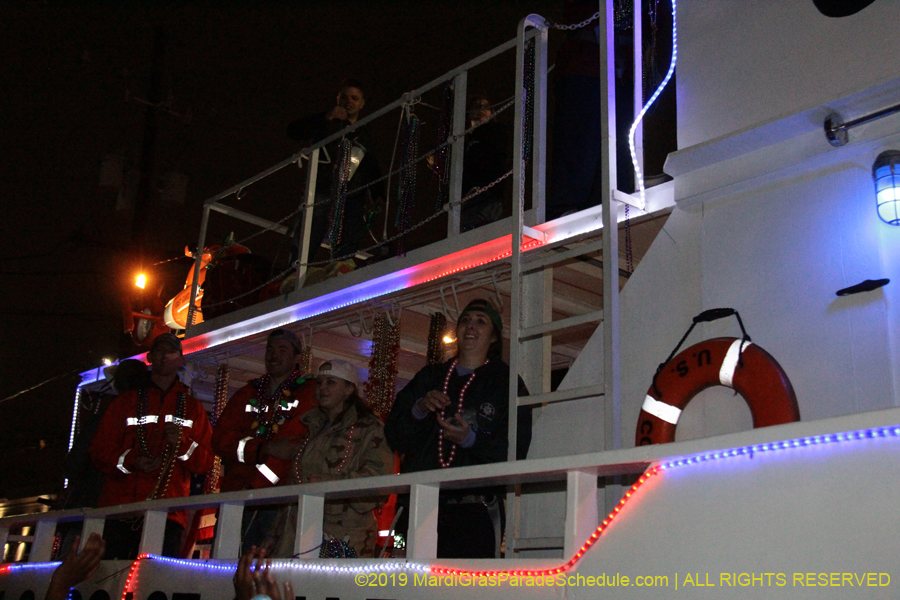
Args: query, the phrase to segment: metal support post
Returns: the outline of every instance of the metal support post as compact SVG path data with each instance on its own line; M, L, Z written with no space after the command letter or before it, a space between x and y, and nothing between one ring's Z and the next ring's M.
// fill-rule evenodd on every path
M150 554L161 555L163 550L166 524L168 513L166 510L149 510L144 513L144 518L141 539L139 549L139 554Z
M597 487L597 477L595 473L579 471L569 471L567 476L566 519L565 524L563 556L568 558L575 554L581 547L584 542L594 531L598 524Z
M524 220L525 175L526 169L524 147L524 118L534 118L534 115L526 115L525 94L525 59L526 33L529 28L543 29L546 25L542 17L532 14L523 19L519 24L516 51L515 117L514 128L513 185L510 299L510 366L508 436L508 461L516 461L516 451L518 395L517 375L521 372L519 338L522 309L521 254Z
M207 203L204 208L197 248L194 253L194 268L191 286L191 292L185 331L188 332L194 324L194 316L196 309L196 301L199 290L199 282L200 270L202 267L202 257L205 244L210 212L210 207Z
M237 559L241 553L241 532L244 506L243 502L227 502L219 506L216 522L216 533L212 551L212 558L222 560L230 560Z
M96 533L102 537L104 532L105 524L105 518L101 517L86 517L83 522L80 545L79 551L82 547L83 548L91 534Z
M52 556L56 530L56 520L50 519L44 519L37 522L34 538L29 555L29 562L49 562Z
M534 38L535 48L534 114L532 115L533 123L532 166L532 216L528 225L536 225L545 222L546 216L546 153L547 61L548 30L542 22L539 26L540 34Z
M463 195L462 182L464 159L465 140L463 136L468 121L466 112L467 104L467 70L454 77L454 104L452 122L452 135L460 137L450 145L451 154L449 199L450 207L448 215L448 237L458 235L460 231L461 215L460 201Z
M305 553L321 544L323 539L324 501L324 496L300 495L298 502L296 533L294 543L293 555L301 555L308 557Z
M310 240L316 194L317 174L320 149L314 149L309 159L305 191L306 195L305 202L306 206L303 221L303 233L300 244L299 261L300 265L297 270L297 283L296 290L301 290L308 269L307 265L311 254L315 253L315 248ZM321 243L320 239L315 243Z
M3 555L6 547L9 542L9 526L0 526L0 563L2 563L5 557Z
M409 524L407 544L407 558L414 560L427 560L436 558L437 550L437 533L439 486L431 485L416 484L411 486Z
M617 188L615 105L614 24L614 1L604 0L601 4L601 16L605 14L605 22L601 20L599 45L600 49L601 114L608 118L601 119L601 133L603 141L604 158L601 162L602 173L603 265L603 317L604 405L604 449L608 450L621 448L621 387L619 321L619 260L618 237L618 202L614 200L614 192ZM615 505L621 496L621 484L613 483L605 487L605 502L608 508Z

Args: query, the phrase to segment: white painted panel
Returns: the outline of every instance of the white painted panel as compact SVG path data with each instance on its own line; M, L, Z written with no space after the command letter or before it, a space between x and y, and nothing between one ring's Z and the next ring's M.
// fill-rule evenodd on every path
M651 479L633 498L578 566L578 572L586 575L628 575L633 583L637 575L668 576L668 588L648 590L636 587L574 588L572 598L803 598L895 598L900 576L896 560L900 545L896 532L900 526L900 513L894 509L894 499L900 491L898 479L883 475L894 468L900 447L896 437L805 448L710 462L671 470ZM888 573L890 584L882 587L830 586L811 589L794 584L794 573L813 573L816 582L820 573L870 573ZM722 585L722 573L773 573L772 585L740 586ZM708 573L711 587L683 586L686 574L699 575L704 584ZM778 585L777 573L785 574L785 586ZM676 573L681 581L677 593L674 586Z
M688 212L675 208L651 247L621 293L621 335L623 402L622 416L623 442L626 447L632 446L639 413L644 399L658 365L665 360L690 325L692 317L702 311L700 299L701 265L700 258L701 216L698 211Z
M896 31L900 16L900 3L890 0L878 0L852 17L836 19L821 15L810 0L743 0L739 1L693 0L678 3L679 41L677 76L679 148L684 148L779 117L807 109L896 77L896 61L891 59L900 51L900 38Z
M620 295L623 404L622 411L622 436L625 447L633 445L634 433L641 405L658 364L665 359L686 330L695 314L700 313L700 257L701 221L699 212L689 213L676 207ZM596 398L553 404L545 407L535 423L529 459L603 450L603 398ZM545 493L523 496L522 535L526 537L549 537L562 535L565 512L565 493ZM560 390L602 382L602 325L597 329L561 384ZM693 433L693 418L688 418L688 431ZM528 556L559 555L555 553L532 553ZM703 438L705 429L690 436Z
M829 172L778 182L735 199L705 204L703 226L703 302L705 307L726 306L738 309L753 340L773 355L791 378L804 421L888 407L893 403L891 358L889 352L887 310L882 291L841 298L834 296L838 289L881 276L882 268L877 231L879 224L871 205L871 177L861 169L849 166ZM707 325L707 337L740 334L736 324L732 321Z

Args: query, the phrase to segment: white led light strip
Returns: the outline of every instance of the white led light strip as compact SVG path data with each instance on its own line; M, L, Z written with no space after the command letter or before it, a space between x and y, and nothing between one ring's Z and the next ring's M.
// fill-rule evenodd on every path
M663 81L639 113L629 132L629 144L633 166L635 173L635 181L638 188L642 205L646 204L645 195L645 190L642 172L637 158L634 139L636 130L649 108L657 99L670 80L675 70L677 59L677 23L676 4L677 0L672 0L672 18L673 22L672 27L673 31L672 36L672 54L669 69Z

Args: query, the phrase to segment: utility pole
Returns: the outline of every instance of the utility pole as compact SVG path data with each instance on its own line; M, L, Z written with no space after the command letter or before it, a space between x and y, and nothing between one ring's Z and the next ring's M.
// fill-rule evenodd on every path
M161 25L153 25L153 53L145 117L144 132L139 163L140 178L136 197L132 228L132 240L136 244L141 261L143 261L147 232L147 224L153 199L152 177L155 165L155 151L157 132L158 108L162 101L162 80L165 56L165 35Z

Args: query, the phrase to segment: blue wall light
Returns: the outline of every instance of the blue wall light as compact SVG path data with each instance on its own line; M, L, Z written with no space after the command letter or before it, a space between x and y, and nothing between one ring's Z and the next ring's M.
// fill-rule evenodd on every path
M878 215L885 223L895 226L900 226L900 151L894 150L887 150L878 155L873 165L872 170L876 193L876 206Z

